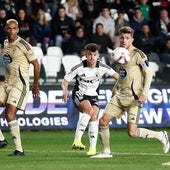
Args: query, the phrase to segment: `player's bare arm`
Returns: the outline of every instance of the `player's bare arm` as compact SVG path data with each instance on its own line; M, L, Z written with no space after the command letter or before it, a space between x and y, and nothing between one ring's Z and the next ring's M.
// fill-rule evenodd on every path
M113 74L113 78L117 80L119 79L119 74L117 72Z
M65 102L67 102L67 97L69 96L68 85L69 84L67 80L66 82L65 78L62 82L62 85L61 86L63 91L63 95L62 100Z
M38 82L40 71L40 67L37 59L36 59L32 61L31 62L31 63L34 67L34 80L32 90L33 98L35 98L39 97L39 91Z

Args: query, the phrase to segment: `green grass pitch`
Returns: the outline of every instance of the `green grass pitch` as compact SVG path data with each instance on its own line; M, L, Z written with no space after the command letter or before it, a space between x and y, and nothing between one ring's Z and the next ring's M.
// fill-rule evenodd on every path
M126 133L126 129L118 129L114 130L111 130L111 147L113 154L113 158L105 159L93 159L86 155L88 148L89 144L87 132L86 131L81 142L86 145L86 149L83 151L75 151L71 149L75 131L73 130L67 130L45 131L22 131L21 133L23 146L25 151L26 157L10 157L7 155L12 152L14 148L12 140L10 135L7 130L4 134L9 142L8 147L0 150L0 169L3 170L166 170L170 169L170 166L163 166L162 163L170 162L170 152L167 154L163 154L161 144L156 140L152 139L148 139L130 138ZM101 146L100 141L98 139L97 152L101 151ZM170 129L166 130L168 131L170 135Z

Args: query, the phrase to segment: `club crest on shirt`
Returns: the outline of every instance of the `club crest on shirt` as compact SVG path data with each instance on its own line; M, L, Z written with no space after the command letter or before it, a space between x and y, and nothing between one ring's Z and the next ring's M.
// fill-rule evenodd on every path
M120 79L124 79L126 77L127 73L127 71L122 67L121 66L119 71Z
M6 66L12 63L12 59L10 55L9 54L5 54L3 57L4 66L5 64Z
M80 76L82 77L86 77L85 73L84 73Z
M100 76L99 72L97 72L95 73L96 77L99 77Z

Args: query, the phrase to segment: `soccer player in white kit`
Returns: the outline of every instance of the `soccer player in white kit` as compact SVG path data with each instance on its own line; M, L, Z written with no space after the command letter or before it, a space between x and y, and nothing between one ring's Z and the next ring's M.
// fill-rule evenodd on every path
M76 78L76 80L72 96L74 103L78 110L83 113L77 124L74 141L72 147L74 149L85 149L85 146L82 144L81 139L83 134L86 129L86 128L89 123L89 129L88 131L90 143L89 152L88 150L87 155L92 155L96 154L96 147L98 132L98 124L97 117L99 110L98 101L98 97L100 81L104 74L107 74L117 80L119 79L119 74L116 72L110 67L104 64L99 61L99 46L96 44L92 43L85 45L86 56L85 54L86 57L82 62L73 67L64 77L64 79L62 83L63 95L63 101L66 102L69 95L68 86L70 81L74 78Z

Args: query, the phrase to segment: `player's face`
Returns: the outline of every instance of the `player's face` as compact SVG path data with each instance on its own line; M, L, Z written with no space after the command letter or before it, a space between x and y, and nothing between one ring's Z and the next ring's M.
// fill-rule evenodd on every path
M14 21L12 21L8 23L6 27L6 32L9 42L13 42L17 39L17 35L19 31L19 29L17 23Z
M89 67L95 67L96 65L96 63L99 57L99 52L98 51L92 52L88 50L86 54L87 62Z
M120 46L125 48L128 49L132 46L133 40L134 40L131 34L125 33L123 33L119 36Z

